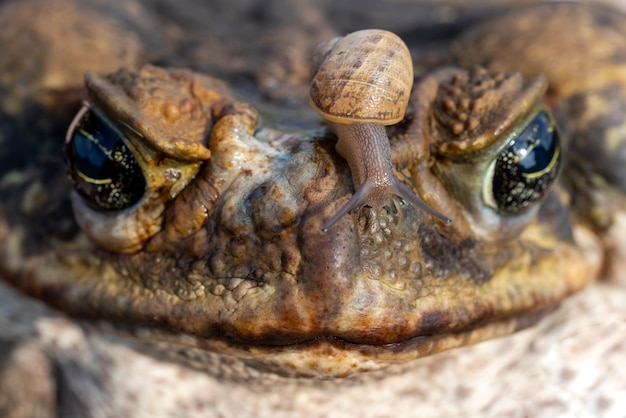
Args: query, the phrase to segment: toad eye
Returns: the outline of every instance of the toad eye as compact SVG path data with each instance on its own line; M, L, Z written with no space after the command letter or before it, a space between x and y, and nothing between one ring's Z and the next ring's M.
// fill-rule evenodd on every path
M89 206L95 209L106 211L115 211L127 208L138 202L146 191L146 181L136 158L117 133L109 127L89 108L85 107L79 112L71 126L66 141L65 150L69 173L75 189L79 192Z
M554 121L545 111L541 111L519 135L510 142L495 162L491 187L491 196L486 196L486 200L499 211L506 214L516 214L521 212L543 197L557 176L561 163L561 150L559 136Z

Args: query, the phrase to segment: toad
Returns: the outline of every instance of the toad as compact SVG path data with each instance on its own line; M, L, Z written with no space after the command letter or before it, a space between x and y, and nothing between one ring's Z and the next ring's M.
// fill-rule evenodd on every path
M502 15L465 30L432 69L408 62L417 77L396 95L406 99L399 118L390 124L346 122L337 118L305 130L274 127L237 91L220 80L196 71L148 65L85 75L85 101L71 123L65 139L65 170L58 149L38 158L39 164L3 173L0 273L6 282L24 294L42 301L50 308L35 305L27 333L35 336L23 343L13 338L6 355L19 365L20 354L49 367L17 369L22 378L45 382L36 389L63 395L54 400L64 414L82 416L100 409L111 415L140 416L146 410L127 412L132 400L119 399L124 386L110 382L132 373L119 373L131 352L144 354L144 362L161 362L168 375L177 370L187 382L205 374L231 390L228 398L197 397L193 407L170 415L207 411L236 410L236 393L261 394L269 412L271 387L308 397L339 387L371 390L388 375L393 379L428 355L512 333L536 323L566 298L604 275L619 276L620 234L624 208L622 112L613 112L625 103L623 57L625 18L603 7L546 4L549 14L530 9ZM384 78L389 65L378 56L394 56L398 50L377 50L378 36L358 45L346 75L317 83L340 83L320 103L356 97L346 79L364 71ZM588 29L570 37L570 47L543 45L564 22ZM358 157L363 137L355 126L372 125L383 134ZM368 183L370 172L378 175L376 197L351 204ZM580 61L576 51L594 51L594 58ZM93 384L82 387L76 377L92 377ZM326 116L334 105L316 109ZM376 156L387 154L379 170ZM360 100L347 111L356 115ZM606 48L597 47L597 39L606 40ZM46 193L61 188L67 194Z

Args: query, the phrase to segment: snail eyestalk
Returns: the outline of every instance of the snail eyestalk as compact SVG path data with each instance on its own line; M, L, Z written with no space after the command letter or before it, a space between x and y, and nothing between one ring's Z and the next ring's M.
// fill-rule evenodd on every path
M349 201L322 226L322 231L326 231L346 213L355 211L364 206L385 207L394 194L448 224L452 221L433 209L400 182L394 173L389 142L385 126L398 123L404 118L413 83L413 65L410 53L404 42L395 34L382 30L363 30L320 44L314 53L310 94L310 104L330 125L331 130L338 136L337 151L348 162L352 175L355 193Z
M450 224L451 220L435 210L402 183L394 174L390 151L389 142L384 125L375 123L346 124L332 123L331 128L338 138L337 149L340 155L346 159L351 169L355 193L345 205L322 226L322 232L326 232L345 214L358 211L364 206L384 207L393 194L404 201L421 208L432 216L437 218L446 224Z

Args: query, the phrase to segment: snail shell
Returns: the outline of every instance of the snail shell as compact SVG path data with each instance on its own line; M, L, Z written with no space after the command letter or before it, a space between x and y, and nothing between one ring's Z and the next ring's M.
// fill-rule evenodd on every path
M375 208L393 208L392 196L396 196L407 202L419 207L448 224L450 220L432 208L397 178L394 172L389 141L385 126L400 122L404 117L413 84L413 65L409 50L399 36L387 31L374 29L355 32L341 38L335 38L320 45L314 53L310 94L310 104L329 124L329 128L337 137L336 151L346 160L351 170L355 193L321 228L323 233L347 213L357 211L364 206Z
M391 32L375 29L354 32L344 37L333 39L318 46L314 54L312 69L312 79L310 91L310 102L313 108L327 120L344 124L373 122L385 125L397 124L404 116L413 83L413 67L410 52L401 38Z

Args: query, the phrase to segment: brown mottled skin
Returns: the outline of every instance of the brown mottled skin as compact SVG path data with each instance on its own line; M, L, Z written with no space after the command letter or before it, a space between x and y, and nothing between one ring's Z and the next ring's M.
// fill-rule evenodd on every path
M96 40L127 29L138 43L134 57L125 49L89 69L84 79L84 100L89 109L124 136L146 178L146 191L136 205L106 213L89 205L67 180L61 151L63 132L80 106L76 85L65 81L66 90L48 85L45 70L24 84L13 71L0 80L2 145L16 149L0 153L0 277L7 283L0 286L0 415L17 416L284 416L360 415L359 408L375 415L411 416L419 407L425 416L474 415L520 410L502 403L485 405L472 384L497 387L516 366L525 371L524 360L550 353L550 337L564 342L572 332L585 342L606 321L623 322L623 272L624 184L625 112L611 112L626 107L626 17L608 8L569 4L533 6L550 9L488 10L483 21L459 22L459 34L425 47L407 31L405 40L413 54L416 77L404 120L387 128L395 175L429 206L453 220L449 226L401 199L369 205L342 217L325 233L320 229L355 193L350 166L335 148L336 138L307 105L306 56L276 46L276 37L259 37L256 41L292 70L292 78L270 66L257 70L253 58L241 58L257 80L253 86L238 88L236 76L227 83L200 71L177 68L188 58L193 69L221 74L214 57L203 58L198 41L181 34L184 11L178 9L165 24L169 53L150 46L152 25L128 23L157 11L138 5L112 11L96 3L55 0L72 16L106 15ZM517 133L544 108L556 116L564 152L560 180L541 200L512 215L497 210L485 193L494 161ZM269 4L267 19L278 19L277 33L308 51L341 27L320 26L322 12L295 1L275 16ZM580 391L593 400L591 413L620 410L611 388L626 389L621 374L604 372L594 392ZM17 2L0 3L0 20L28 24ZM548 313L547 319L528 332L490 343L416 359L445 350L503 336L535 324ZM601 358L619 362L625 338L610 342L605 334ZM550 42L565 24L586 29L571 33L565 46ZM562 377L580 360L572 354L554 367ZM32 42L50 35L46 25L32 21ZM510 392L521 398L538 383L521 379L525 383ZM566 299L604 275L614 280ZM0 28L0 46L14 43L14 32ZM301 34L294 20L317 27L313 35ZM545 412L539 399L526 410ZM593 51L593 58L580 60L579 50ZM472 368L484 369L485 375L480 382ZM108 68L109 60L118 60L121 69ZM26 123L35 115L41 118L38 124ZM455 392L455 402L440 394ZM571 317L582 312L587 323ZM594 358L591 345L583 358ZM551 363L547 357L529 364Z

